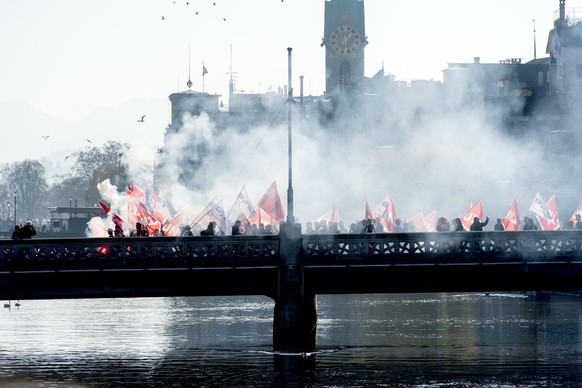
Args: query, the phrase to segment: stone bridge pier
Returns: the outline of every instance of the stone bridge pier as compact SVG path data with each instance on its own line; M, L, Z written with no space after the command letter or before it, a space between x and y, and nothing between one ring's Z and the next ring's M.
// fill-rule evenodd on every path
M280 253L281 263L279 271L279 285L278 294L275 303L273 327L273 341L275 351L288 352L308 352L315 349L316 341L317 308L315 295L305 295L303 284L303 273L301 265L301 251L302 247L301 234L301 224L285 223L280 226Z

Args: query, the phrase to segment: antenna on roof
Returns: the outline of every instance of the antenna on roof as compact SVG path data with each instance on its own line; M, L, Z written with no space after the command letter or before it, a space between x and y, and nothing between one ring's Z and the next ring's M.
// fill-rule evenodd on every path
M191 87L193 84L191 80L191 74L190 69L191 71L190 54L190 42L188 45L188 50L189 68L189 74L187 84L189 92L191 88Z

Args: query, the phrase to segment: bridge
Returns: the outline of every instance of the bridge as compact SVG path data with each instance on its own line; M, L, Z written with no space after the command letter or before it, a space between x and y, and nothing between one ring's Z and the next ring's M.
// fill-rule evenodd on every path
M273 338L275 350L306 350L314 347L317 317L316 296L320 294L439 292L462 292L582 290L582 231L402 233L303 235L299 224L281 225L280 235L246 236L36 239L30 240L0 240L0 300L88 298L237 295L266 295L275 301Z

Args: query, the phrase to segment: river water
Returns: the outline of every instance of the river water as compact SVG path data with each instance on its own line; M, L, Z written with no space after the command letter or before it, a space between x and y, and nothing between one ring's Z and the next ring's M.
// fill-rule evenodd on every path
M196 386L219 387L494 387L582 387L582 299L578 296L556 295L541 300L521 293L461 294L442 294L350 295L318 295L317 349L314 353L301 355L274 354L272 347L272 322L274 303L266 297L224 297L54 300L20 301L21 306L0 309L0 387L181 387Z

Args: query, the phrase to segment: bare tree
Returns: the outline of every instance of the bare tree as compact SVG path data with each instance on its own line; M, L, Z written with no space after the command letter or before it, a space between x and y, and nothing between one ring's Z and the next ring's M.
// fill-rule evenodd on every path
M72 170L72 174L68 179L72 182L83 182L84 195L82 197L86 205L95 205L100 198L97 188L97 184L108 178L115 182L127 182L125 170L121 164L121 158L130 145L114 141L109 141L100 148L96 147L90 147L74 154L75 161Z
M40 162L35 160L26 159L19 162L15 162L4 166L2 170L2 175L5 189L8 195L16 196L17 216L17 220L38 219L44 218L47 214L47 208L46 197L48 185L45 176L45 168Z

